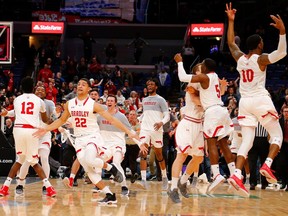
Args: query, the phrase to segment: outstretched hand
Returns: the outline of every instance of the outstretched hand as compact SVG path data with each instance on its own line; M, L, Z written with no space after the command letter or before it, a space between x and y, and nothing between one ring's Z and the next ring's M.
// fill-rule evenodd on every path
M225 11L229 20L234 20L235 19L235 15L237 10L232 8L232 3L231 2L228 4L226 4L226 10Z
M285 26L280 16L280 15L277 14L276 16L272 15L270 15L271 19L275 22L274 23L270 23L270 25L275 27L275 28L279 29L280 33L281 34L285 34Z

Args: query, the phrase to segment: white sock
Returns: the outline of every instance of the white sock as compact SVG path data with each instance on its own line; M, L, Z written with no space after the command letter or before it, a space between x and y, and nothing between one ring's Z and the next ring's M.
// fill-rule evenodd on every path
M186 170L185 173L181 176L180 181L181 184L183 184L187 183L188 179L189 179L190 175L186 173Z
M9 177L8 176L4 183L5 186L10 187L11 183L13 179Z
M242 179L242 171L241 170L236 168L234 173L237 178Z
M106 170L109 171L111 170L112 166L112 165L107 163L107 167Z
M167 178L167 173L166 169L162 169L164 170L161 170L162 178Z
M177 188L177 184L179 179L180 178L172 177L171 182L171 191L176 188Z
M74 179L75 178L75 174L70 173L72 174L69 175L71 176L69 177Z
M141 179L145 181L146 181L146 173L147 175L146 170L141 170Z
M217 164L213 164L215 165L211 165L211 169L213 174L213 178L217 178L215 177L220 174L219 167L219 165Z
M268 157L267 157L265 161L266 165L270 168L272 164L273 160L274 159L272 159Z
M109 194L113 194L109 188L108 186L105 186L102 190L104 194L111 193Z
M230 172L230 176L231 175L234 173L235 169L235 162L231 162L227 164Z
M46 178L41 181L43 181L43 185L47 188L52 186L51 185L48 179L49 178Z

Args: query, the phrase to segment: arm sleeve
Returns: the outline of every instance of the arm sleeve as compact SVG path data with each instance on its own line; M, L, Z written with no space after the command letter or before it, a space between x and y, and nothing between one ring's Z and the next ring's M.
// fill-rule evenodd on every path
M268 58L270 62L270 63L274 63L278 61L284 57L285 57L287 53L287 49L286 34L282 35L279 35L279 41L277 50L273 51L272 53L268 54Z
M163 111L164 116L162 120L163 125L170 121L170 115L169 111L165 111L164 113Z
M181 82L185 82L189 83L191 81L192 77L192 75L191 74L187 75L189 74L186 74L186 72L183 66L183 62L178 62L178 75L179 79Z
M6 116L7 117L15 117L15 113L14 110L9 110Z

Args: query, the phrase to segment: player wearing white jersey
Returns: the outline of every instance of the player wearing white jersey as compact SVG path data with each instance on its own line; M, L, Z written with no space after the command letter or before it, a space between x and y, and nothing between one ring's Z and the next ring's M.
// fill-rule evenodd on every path
M44 136L39 139L39 147L38 151L42 167L47 178L49 178L50 174L49 156L51 148L51 132L47 132ZM44 87L45 86L38 86L35 90L35 95L42 99L44 101L46 109L46 112L49 122L51 122L51 118L54 113L55 115L55 105L53 101L45 99L46 95L46 91ZM18 174L19 179L18 184L16 188L16 193L18 194L22 194L23 192L23 188L25 183L24 179L25 179L29 169L30 164L28 162L24 162L20 169L19 176ZM46 193L46 188L47 187L43 186L42 191L45 196ZM41 122L44 126L48 125L42 121Z
M105 147L109 149L112 153L113 161L113 163L117 168L123 174L124 178L122 182L121 183L121 194L124 195L128 195L129 191L127 186L125 174L121 164L124 158L126 150L126 144L125 133L114 126L107 120L101 116L98 116L98 120L97 120L100 128L100 132L103 138L105 143ZM120 112L116 106L117 104L117 100L116 96L112 95L108 95L106 99L107 111L113 116L123 123L127 128L131 129L131 126L126 116Z
M207 140L208 147L209 151L209 157L214 180L207 189L207 193L212 193L219 185L225 181L225 179L220 173L218 161L219 160L219 156L217 144L217 141L227 163L230 173L234 172L235 165L232 154L228 145L226 137L233 131L233 125L226 107L223 107L223 103L221 100L221 88L218 76L215 72L216 68L216 62L213 60L208 58L204 60L201 64L201 74L195 75L187 75L183 67L182 57L181 54L176 54L174 59L178 64L178 75L179 79L183 82L200 83L199 91L201 103L204 109L204 116L203 131L204 135Z
M204 151L204 139L202 129L202 121L203 109L201 105L198 92L194 89L198 87L197 84L189 83L186 88L185 101L185 106L183 110L182 108L181 114L183 117L177 127L175 137L177 154L176 158L173 163L172 170L172 175L171 188L167 193L173 202L177 203L181 202L179 197L178 188L184 197L188 198L187 185L188 178L194 173L198 173L200 163L203 161ZM186 167L185 173L184 173L179 180L179 177L183 164L189 154L192 158L189 162ZM196 65L193 69L194 74L200 73L200 65Z
M163 138L163 128L162 126L170 120L170 116L167 103L165 99L156 93L159 83L157 79L149 79L146 83L149 96L143 99L142 103L143 109L143 113L140 118L141 126L140 135L141 143L140 148L141 158L140 162L141 176L142 179L141 184L146 190L147 186L146 179L146 174L147 164L146 159L148 152L148 148L149 146L153 147L158 161L161 169L162 179L163 184L162 187L163 191L168 189L168 181L166 169L166 163L162 154Z
M269 15L273 21L270 25L279 30L279 41L277 50L276 50L269 54L263 53L263 40L259 35L255 34L247 38L246 44L249 51L247 55L244 54L236 44L234 40L234 24L236 9L232 9L232 3L229 4L226 4L226 11L228 19L228 29L227 33L228 45L231 53L237 64L237 69L240 75L240 90L241 98L239 104L239 122L242 128L242 142L237 155L236 168L234 174L227 180L236 190L241 195L248 197L249 193L246 188L245 188L241 179L241 171L248 153L252 146L255 135L255 130L258 120L267 131L271 137L269 142L271 143L268 156L265 162L261 168L260 173L265 176L268 182L276 184L277 180L270 168L274 158L278 153L282 143L283 135L278 119L278 115L268 92L265 88L266 74L267 65L274 63L285 57L287 53L286 32L284 24L280 16Z
M105 203L117 203L116 197L104 183L101 179L101 175L95 171L100 168L103 168L111 172L114 176L116 181L122 182L123 176L113 164L111 165L105 162L107 158L111 157L111 153L105 148L103 140L101 136L97 122L97 114L99 114L108 120L112 124L126 133L133 138L139 138L134 134L128 128L102 108L102 106L89 97L88 93L91 88L91 85L88 79L82 77L77 84L77 97L70 100L64 105L64 111L59 119L44 128L41 128L33 135L38 136L42 136L47 132L55 129L66 123L67 119L71 116L71 122L74 128L75 141L74 146L77 153L77 157L80 163L88 174L91 181L101 190L106 194L105 198L98 202Z
M17 156L16 161L11 168L7 178L4 184L0 190L0 196L4 196L8 195L8 191L12 180L23 163L26 161L32 166L38 175L43 181L44 185L47 190L47 196L53 197L56 196L56 192L51 185L42 168L38 163L38 157L39 159L38 151L39 139L31 135L41 126L41 119L45 122L47 122L46 110L44 101L32 93L34 85L33 79L29 77L25 77L21 82L22 86L23 94L17 97L14 101L15 122L13 132L15 140L15 148ZM4 116L8 113L3 113Z

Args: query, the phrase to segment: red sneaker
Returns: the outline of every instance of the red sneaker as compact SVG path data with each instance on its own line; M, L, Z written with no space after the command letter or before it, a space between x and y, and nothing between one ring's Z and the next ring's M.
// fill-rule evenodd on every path
M9 187L4 185L3 185L0 190L0 196L3 196L1 197L6 196L10 193L8 193Z
M46 196L51 197L55 197L56 196L56 192L54 188L51 186L46 188L47 192Z
M274 175L273 172L276 172L272 170L266 165L268 164L264 163L260 169L260 171L261 175L265 176L267 181L270 183L277 183L277 179Z
M69 188L73 188L74 179L70 177L71 178L65 177L62 182L63 182L65 186Z
M233 186L236 190L237 194L244 197L249 197L250 195L249 193L243 184L242 180L237 177L238 176L233 175L228 179L228 183Z

